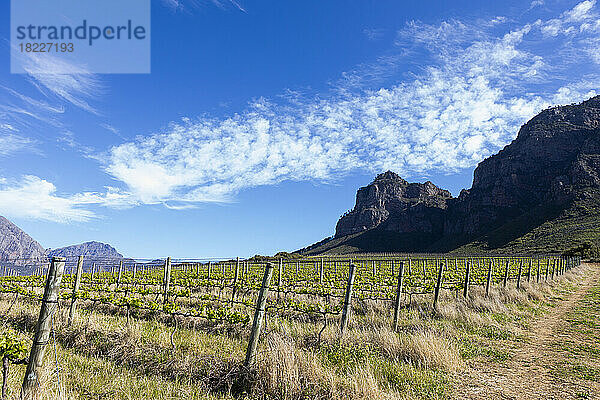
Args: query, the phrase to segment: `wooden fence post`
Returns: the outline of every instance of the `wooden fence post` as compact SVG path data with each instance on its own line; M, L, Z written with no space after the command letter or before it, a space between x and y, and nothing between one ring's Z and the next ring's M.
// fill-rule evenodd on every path
M273 266L271 263L267 263L264 274L262 284L257 301L254 315L252 328L246 354L245 362L245 366L249 367L254 364L256 356L256 352L261 331L266 307L266 303L269 291L270 282L273 271Z
M507 285L508 278L509 272L509 260L506 261L506 262L504 278L503 279L503 286L506 287Z
M283 266L283 259L281 258L279 259L278 272L278 285L276 286L280 287L282 286L282 282Z
M528 272L527 281L530 282L531 276L532 265L532 261L530 258L528 266Z
M237 289L237 285L239 274L239 268L240 264L239 257L236 257L236 261L234 273L233 287L232 290L232 297L231 299L232 305L235 300L236 293Z
M537 281L539 284L540 278L540 261L538 257L537 264Z
M523 262L522 259L519 265L518 275L517 280L517 289L520 289L521 287L521 280L522 272Z
M490 287L491 283L492 273L492 267L493 263L491 259L489 262L486 283L486 296L489 296Z
M340 336L343 336L347 328L349 317L350 319L351 308L352 294L353 284L354 282L356 265L351 262L349 269L349 273L345 295L340 328Z
M467 298L469 289L470 272L470 268L471 262L467 260L465 275L463 293L463 297L466 298Z
M171 268L171 259L169 256L165 262L164 288L163 297L163 302L166 303L168 302L168 296L170 288Z
M118 275L116 286L117 290L119 286L122 278L123 266L123 260L121 260L119 264Z
M397 330L400 310L400 306L402 293L403 279L404 266L404 262L400 260L399 267L398 278L396 295L395 300L394 314L393 321L393 325L392 327L395 332Z
M212 262L210 261L208 262L207 271L207 277L210 282L211 277L212 267ZM197 275L199 276L199 270Z
M76 307L76 303L80 286L83 270L83 256L79 256L77 266L75 281L72 294L72 299L70 308L69 312L68 325L71 325L74 315Z
M322 284L323 284L324 278L324 263L322 258L321 260L319 270L319 283Z
M440 262L439 264L437 280L434 295L434 299L433 306L434 310L436 309L439 298L439 296L443 279L443 274L445 265L444 262Z
M549 267L550 261L548 258L546 265L547 263L546 267L545 276L545 281L549 280L548 279L549 271Z
M38 393L40 382L40 375L43 369L43 362L46 346L49 340L52 327L52 319L57 308L61 281L65 266L65 258L59 257L53 257L48 273L38 321L36 325L34 338L21 391L21 398L27 400L36 398Z
M133 269L132 280L135 280L136 279L137 271L137 263L134 263L133 265Z

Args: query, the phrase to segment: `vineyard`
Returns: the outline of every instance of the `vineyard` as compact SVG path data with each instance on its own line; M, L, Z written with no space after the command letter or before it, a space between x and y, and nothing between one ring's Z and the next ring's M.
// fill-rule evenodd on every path
M387 255L372 256L332 257L311 257L292 259L170 260L121 260L74 258L55 258L36 266L34 275L16 275L5 269L6 276L0 277L0 292L17 300L43 302L39 321L48 320L45 327L39 322L35 332L47 342L50 334L50 320L58 305L68 311L68 325L77 318L78 308L93 309L103 312L120 312L128 318L147 319L157 315L176 324L178 319L192 321L195 330L234 327L250 332L244 366L252 368L263 327L270 319L296 321L314 325L319 334L329 325L337 326L340 337L352 326L353 312L375 304L386 313L391 329L397 329L399 311L416 302L429 303L434 314L441 292L448 298L468 298L472 289L479 286L487 295L492 287L521 287L524 283L551 280L580 263L580 259L555 256L463 257ZM32 357L38 340L33 340Z
M256 262L238 259L229 261L207 262L185 260L173 262L169 259L147 263L128 263L116 260L93 260L105 264L85 273L82 267L78 278L76 265L67 268L62 279L60 299L66 301L75 299L133 309L139 309L203 319L219 323L248 324L255 307L256 297L261 288L267 264L274 266L266 309L268 313L288 317L340 315L348 287L351 269L353 269L352 297L359 301L378 301L393 304L401 291L400 301L411 302L413 296L435 294L436 290L448 290L466 295L470 286L508 285L509 281L519 286L521 280L546 280L579 263L579 259L555 257L519 257L467 258L416 257L410 258L388 256L350 259L326 258L312 258L289 261L281 259L270 262ZM46 279L45 274L26 276L4 276L0 282L0 293L17 293L25 297L41 300ZM76 260L65 260L70 264L78 263L82 266L84 261L83 257Z

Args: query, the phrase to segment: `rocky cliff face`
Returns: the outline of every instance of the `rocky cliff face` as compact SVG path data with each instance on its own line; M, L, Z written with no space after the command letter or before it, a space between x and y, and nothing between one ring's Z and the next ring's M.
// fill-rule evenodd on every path
M377 176L371 184L358 190L354 209L349 212L340 219L337 224L335 237L340 237L376 228L404 233L413 232L442 233L444 211L447 206L447 200L451 198L451 194L447 191L439 188L430 182L422 183L409 183L393 172L389 171Z
M582 188L600 185L598 177L600 161L600 95L580 104L553 108L545 110L531 120L521 128L516 139L497 154L481 162L475 170L472 188L450 204L450 212L447 218L444 231L448 234L462 233L471 235L487 231L493 226L520 215L539 205L567 205Z
M93 241L57 249L49 250L48 253L49 256L55 256L73 258L82 255L89 258L96 259L119 259L124 257L114 248L108 244Z
M41 245L18 227L4 217L0 216L0 261L8 262L13 265L24 265L33 261L41 261L45 255L45 251Z
M472 189L463 190L458 198L451 198L450 194L429 182L422 184L408 183L392 172L388 172L377 177L374 182L358 191L355 208L339 220L336 229L336 238L374 229L402 233L410 232L439 234L440 237L473 239L542 208L565 210L579 199L592 196L591 192L600 189L600 95L580 104L552 108L543 111L521 128L516 139L497 154L482 161L475 170ZM422 247L413 250L428 250L429 243L423 243Z

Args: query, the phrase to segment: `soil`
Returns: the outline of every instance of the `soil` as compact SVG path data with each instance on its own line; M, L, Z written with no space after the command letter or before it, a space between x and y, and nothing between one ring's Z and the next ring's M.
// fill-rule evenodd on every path
M589 291L600 286L600 266L590 264L574 290L560 298L554 298L548 311L534 320L527 335L527 339L516 344L507 344L512 354L509 360L502 362L495 362L487 360L474 360L459 380L453 392L454 399L542 399L546 400L587 399L600 399L600 326L599 322L592 322L585 325L585 330L571 324L573 312L587 306L584 302ZM587 351L583 352L579 351L579 345L587 343ZM578 373L580 366L588 366L591 370L583 369L584 373ZM598 321L593 313L589 317L592 321Z

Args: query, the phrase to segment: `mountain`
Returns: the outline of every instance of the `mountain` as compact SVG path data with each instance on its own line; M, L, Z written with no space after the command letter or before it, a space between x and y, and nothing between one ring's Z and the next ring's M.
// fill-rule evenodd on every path
M113 265L117 263L117 260L124 260L123 256L114 248L110 245L94 241L90 241L81 244L68 246L63 248L48 250L47 255L52 257L53 256L63 257L67 258L67 266L76 265L76 259L80 256L84 256L84 267L87 268L95 264L98 265Z
M475 170L471 189L462 191L456 199L430 182L423 184L407 182L392 172L381 174L369 185L358 190L355 207L338 221L335 236L301 251L306 254L395 251L428 252L564 252L583 251L597 254L600 244L600 95L579 104L555 107L543 111L521 127L515 140L498 153L482 161Z
M0 262L17 266L22 266L33 261L37 261L41 262L45 257L45 252L43 247L36 241L6 218L0 216Z
M450 192L439 188L429 181L423 184L419 183L409 183L393 172L389 171L377 176L371 184L358 190L355 208L343 216L337 223L335 237L340 237L356 233L379 226L384 230L400 232L426 232L434 235L442 233L444 213L447 207L447 200L452 197Z
M25 274L30 273L37 267L46 265L50 256L67 257L67 267L75 266L79 255L85 255L85 261L84 266L88 267L94 264L99 265L115 265L120 260L128 261L110 245L93 241L58 249L46 250L36 241L9 220L0 215L0 267L8 266L15 270Z

